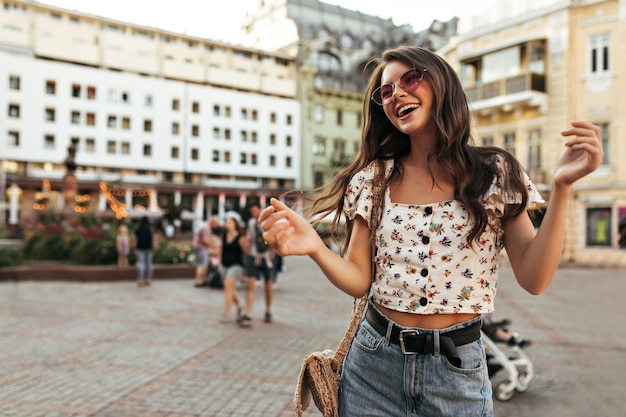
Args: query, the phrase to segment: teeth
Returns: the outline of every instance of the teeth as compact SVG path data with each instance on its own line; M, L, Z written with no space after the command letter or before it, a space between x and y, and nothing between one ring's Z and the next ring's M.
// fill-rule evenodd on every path
M402 106L398 111L398 115L401 116L402 116L406 114L411 110L416 109L420 107L418 104L407 104L409 105Z

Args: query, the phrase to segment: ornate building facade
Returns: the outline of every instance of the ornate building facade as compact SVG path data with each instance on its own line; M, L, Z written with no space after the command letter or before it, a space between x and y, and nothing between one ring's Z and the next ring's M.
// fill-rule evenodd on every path
M487 14L460 22L458 36L440 51L458 70L471 103L474 121L474 138L478 144L489 144L503 147L516 155L546 199L550 198L552 177L565 140L559 133L569 127L570 120L589 119L600 126L605 157L599 169L575 185L567 218L564 260L602 265L626 265L626 254L619 243L620 235L626 228L626 167L621 162L626 155L626 118L624 92L626 88L626 54L622 40L626 35L626 2L615 0L564 1L545 0L515 2L498 2Z

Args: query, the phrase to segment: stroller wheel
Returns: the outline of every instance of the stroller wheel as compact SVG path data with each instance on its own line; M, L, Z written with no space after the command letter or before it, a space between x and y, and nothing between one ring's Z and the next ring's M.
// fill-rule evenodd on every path
M525 392L529 388L531 380L532 380L532 375L529 374L525 372L518 374L518 378L517 385L515 389L515 390L520 393Z
M514 384L510 381L506 380L498 383L494 388L494 394L496 398L500 401L506 401L510 400L513 396L514 392Z

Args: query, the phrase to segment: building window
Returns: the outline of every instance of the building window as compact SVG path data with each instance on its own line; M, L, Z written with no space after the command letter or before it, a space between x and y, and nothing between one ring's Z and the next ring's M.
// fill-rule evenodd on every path
M196 148L192 148L191 151L191 159L194 160L199 160L199 150Z
M220 129L218 127L214 127L213 130L213 136L212 134L213 139L219 139L220 137Z
M270 133L270 143L271 145L275 145L276 143L276 134L272 133L271 135Z
M326 151L326 142L325 138L321 137L317 137L314 139L313 146L313 155L321 156L325 155Z
M241 110L241 117L243 120L247 120L248 116L248 114L247 109L243 108Z
M131 126L131 122L129 117L123 117L122 120L122 129L126 130L130 130Z
M317 171L314 174L314 186L317 188L322 187L324 184L324 176L323 172Z
M122 92L121 95L121 101L124 103L130 103L130 94L127 92Z
M9 131L8 134L8 146L11 147L19 147L20 143L20 139L19 132L15 131Z
M95 151L95 139L91 138L86 138L85 141L85 151L89 153L94 153Z
M216 116L220 116L220 106L218 105L214 105L213 108L213 115Z
M256 131L252 131L254 132L251 132L251 142L253 143L257 143L258 141L258 136Z
M291 147L292 145L292 137L289 135L287 135L285 139L285 144L287 147Z
M270 155L269 160L269 165L272 166L276 166L276 159L275 155Z
M314 121L318 123L322 123L324 120L324 110L323 106L319 105L316 105L314 109Z
M240 164L242 164L242 165L247 163L247 154L242 152L241 154L240 152Z
M224 136L225 140L230 140L231 138L231 130L229 129L225 129L224 132Z
M121 154L125 155L129 155L130 153L130 143L125 141L121 143Z
M528 164L527 168L541 168L541 129L533 129L528 134Z
M285 159L285 166L289 168L290 167L292 166L292 157L288 156Z
M44 136L44 147L48 149L54 149L55 147L55 139L54 135L49 135L49 134Z
M240 133L240 138L241 142L247 142L248 140L247 132L242 130Z
M20 90L20 77L15 75L10 75L9 78L9 89L14 90Z
M179 147L177 146L173 146L171 149L171 158L174 159L178 159L179 157Z
M601 137L602 143L602 147L604 154L602 164L606 165L610 164L611 160L610 155L610 123L598 123L600 130Z
M258 114L257 110L252 110L252 119L253 121L257 121L258 119Z
M514 157L516 155L515 150L515 132L512 132L504 134L503 140L504 144L504 149L511 153Z
M225 109L224 114L225 112L225 117L230 118L231 116L231 108L230 106L226 106Z
M147 132L152 132L152 121L149 119L145 119L144 122L144 131Z
M336 113L336 123L338 126L342 126L343 124L343 113L341 109L338 109Z
M112 140L108 140L107 143L107 153L111 154L115 154L116 152L116 141Z
M109 115L107 121L107 126L110 128L116 128L117 120L116 116L112 115Z
M55 95L56 93L56 82L51 80L47 80L45 86L45 93L49 95Z
M172 110L178 111L180 108L180 100L178 99L173 99L172 102Z
M192 104L192 112L195 113L199 113L200 111L200 103L195 101Z
M194 124L195 125L192 125L191 133L193 137L198 137L200 135L199 132L199 126Z
M86 116L86 124L89 126L95 126L95 114L93 113L87 113Z
M591 74L600 74L607 73L610 69L610 35L606 33L604 34L596 35L589 37L589 70Z
M8 107L8 116L12 118L19 118L20 116L20 108L19 104L11 103Z
M354 46L354 40L350 34L346 33L345 33L341 35L340 40L340 44L343 49L352 49Z
M494 140L492 136L488 136L490 137L482 137L480 141L481 145L484 146L493 146L494 144Z
M144 144L143 149L143 155L147 157L151 157L152 155L152 145L150 144Z
M54 122L55 120L55 109L53 108L46 108L45 111L45 120L47 121Z
M611 207L602 207L600 208L588 208L586 212L587 230L587 236L586 240L587 246L612 246L612 222Z
M172 122L171 131L172 134L174 135L178 135L180 131L180 124L177 122Z
M147 95L146 94L144 103L145 107L152 107L153 103L153 97L151 95Z
M272 112L270 115L270 122L272 123L276 123L276 113Z
M292 117L291 115L287 115L286 118L286 124L288 125L292 125Z
M224 154L224 162L229 163L230 163L231 157L230 151L225 151Z
M91 100L95 100L96 98L96 87L92 86L88 86L87 89L87 99Z
M80 112L76 111L72 111L71 114L71 124L80 124Z
M79 98L80 98L81 94L81 86L78 84L73 84L71 88L71 93L72 97Z
M215 162L219 162L220 158L220 154L218 150L213 150L212 153L212 161Z
M256 153L252 153L250 156L250 161L252 165L257 165L257 155Z

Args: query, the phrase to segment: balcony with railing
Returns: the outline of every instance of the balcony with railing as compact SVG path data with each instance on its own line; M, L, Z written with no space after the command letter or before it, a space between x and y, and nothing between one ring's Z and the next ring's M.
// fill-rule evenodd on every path
M528 72L511 77L493 81L466 88L464 88L473 111L489 112L501 108L512 108L524 106L535 107L539 107L542 112L547 110L546 78L544 74Z

